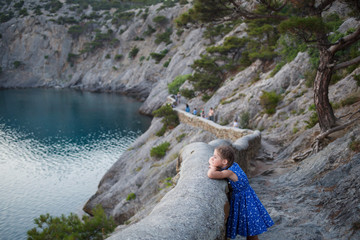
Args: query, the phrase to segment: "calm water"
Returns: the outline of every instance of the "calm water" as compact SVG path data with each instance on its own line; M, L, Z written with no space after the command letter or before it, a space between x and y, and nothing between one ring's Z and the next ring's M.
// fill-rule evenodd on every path
M138 114L140 103L132 99L114 94L105 94L85 93L68 90L40 89L26 89L22 90L0 90L0 239L26 239L26 232L35 226L32 220L42 214L49 213L54 216L67 215L71 212L83 215L82 207L96 190L100 179L128 146L149 127L151 119Z

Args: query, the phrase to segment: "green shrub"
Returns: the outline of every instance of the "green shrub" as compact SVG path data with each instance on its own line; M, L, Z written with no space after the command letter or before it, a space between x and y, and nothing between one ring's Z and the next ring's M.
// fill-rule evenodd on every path
M194 90L188 89L182 89L180 92L182 96L186 97L187 99L191 99L195 97L195 93Z
M155 43L158 44L160 44L162 42L166 43L167 46L169 44L173 42L170 39L170 37L172 33L172 28L168 28L164 33L160 33L156 35Z
M188 79L191 74L188 74L184 75L178 75L172 82L168 84L168 90L170 94L177 94L179 91L179 89L184 82Z
M355 74L357 75L353 75L353 77L357 84L357 86L360 86L360 74Z
M119 40L115 38L113 38L113 32L110 28L107 33L99 33L101 32L96 33L95 38L92 42L88 42L84 44L84 48L85 49L81 50L81 53L89 52L93 52L97 49L102 47L106 44L104 43L110 43L108 44L113 46L117 45L119 42Z
M74 38L78 38L84 31L85 30L83 26L79 25L75 25L71 26L68 30L68 33Z
M276 108L278 104L281 100L282 99L281 95L279 95L274 91L269 92L265 91L261 91L264 93L260 96L260 103L265 110L266 113L269 114L273 114L276 112Z
M78 24L78 21L73 17L65 17L61 16L57 19L57 23L60 24Z
M358 140L352 139L352 140L349 144L349 148L353 151L358 153L359 151L360 153L360 140Z
M171 58L169 58L163 65L163 67L167 68L171 61Z
M4 12L0 13L0 22L3 23L4 23L12 19L14 15L12 11L8 11L10 12Z
M116 54L114 58L117 62L118 61L122 59L123 55L121 54Z
M130 201L136 199L136 194L134 193L129 193L126 199L126 201Z
M36 7L34 11L35 15L42 15L41 7L40 6L36 6Z
M188 11L181 14L174 20L175 23L178 28L183 27L185 27L188 23L192 23L196 21L195 20L193 17L194 10L193 9L189 9Z
M124 24L131 20L132 20L135 15L135 13L133 12L117 12L114 14L114 18L112 20L112 24L116 25L117 26L121 26L119 25Z
M166 128L172 128L176 127L179 123L178 115L176 113L169 104L166 104L153 112L153 115L156 117L163 117L162 121Z
M159 15L153 18L153 22L161 26L162 25L166 25L164 24L168 23L168 20L165 16Z
M93 209L93 217L91 217L84 215L81 221L78 216L72 213L68 216L54 217L48 214L44 215L40 215L40 217L35 219L34 221L37 226L27 232L28 239L44 240L51 239L74 239L83 240L92 239L101 240L107 237L107 235L114 231L115 227L116 227L115 222L112 217L107 217L104 211L100 205L99 205Z
M139 48L136 46L134 46L130 51L128 55L128 56L130 59L134 59L139 51Z
M19 61L14 61L13 64L15 69L21 67L19 66L23 65L23 63Z
M304 75L305 79L305 86L309 88L312 88L315 80L316 74L317 71L315 69L311 69L313 70L306 71Z
M58 11L63 5L64 4L57 0L50 0L50 2L45 5L44 8L52 13L54 13Z
M150 156L155 157L161 158L161 157L165 156L166 152L169 148L170 144L169 142L165 142L157 146L152 148L150 152Z
M26 8L22 8L19 12L19 15L22 16L28 16L29 15Z
M309 119L310 120L307 120L303 121L307 124L306 127L308 129L309 129L315 126L318 122L318 116L316 111L314 111L311 115Z
M165 49L159 53L150 53L151 59L152 57L155 61L157 65L165 56L168 52L168 49Z
M144 38L137 36L134 38L134 41L144 41Z
M165 1L161 1L163 2L162 6L161 6L156 10L159 11L166 8L174 7L176 3L177 1L178 3L178 0L174 1L176 0L163 0Z
M276 73L281 70L281 68L287 63L283 62L279 62L281 63L278 63L270 74L270 78L271 77L275 76Z
M22 0L20 1L15 3L14 6L15 9L19 10L23 7L24 3L24 1Z
M360 101L360 96L358 96L352 95L354 96L350 96L340 102L340 106L344 107L345 106L351 105L359 101Z
M156 33L156 29L154 29L150 24L149 26L148 24L147 29L143 34L145 36L151 36L155 31Z
M250 127L249 122L250 124L250 116L249 112L243 112L242 114L241 112L240 119L240 123L239 121L240 128L247 129L251 128Z
M181 140L187 135L184 133L176 137L176 140L179 142L183 141Z
M166 125L163 125L161 129L156 133L156 136L160 137L164 135L167 129Z
M172 178L170 177L168 177L160 181L160 183L164 184L166 187L167 188L172 186L173 185Z
M179 38L181 36L184 31L185 30L179 29L176 31L176 34Z
M67 61L73 64L75 61L79 56L78 54L70 53L68 53Z
M208 39L212 42L216 41L215 40L215 37L219 36L223 37L233 29L233 26L230 22L229 24L225 24L211 25L207 26L206 30L204 32L203 37Z

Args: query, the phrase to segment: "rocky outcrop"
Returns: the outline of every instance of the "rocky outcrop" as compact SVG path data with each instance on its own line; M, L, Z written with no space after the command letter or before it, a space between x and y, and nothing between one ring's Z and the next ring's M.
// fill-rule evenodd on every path
M270 176L263 175L250 179L250 183L274 220L275 224L269 231L261 235L262 239L287 239L291 240L300 239L360 239L358 211L359 212L360 197L359 186L360 180L358 172L360 171L360 154L349 149L350 144L356 140L359 141L360 129L358 126L349 131L341 133L342 137L340 137L331 143L319 153L307 158L303 162L296 164L292 164L286 171L283 165L274 167L271 172L267 172Z
M164 196L161 200L147 216L139 222L127 227L123 226L110 237L108 239L166 239L224 239L225 229L225 205L228 201L226 195L226 181L209 179L207 176L208 164L208 160L212 155L215 147L221 145L232 145L236 150L236 161L242 164L251 160L256 152L254 151L260 144L260 133L257 132L240 139L233 143L225 140L216 140L212 141L208 144L201 142L193 143L186 146L181 150L179 157L180 166L179 178L175 187Z

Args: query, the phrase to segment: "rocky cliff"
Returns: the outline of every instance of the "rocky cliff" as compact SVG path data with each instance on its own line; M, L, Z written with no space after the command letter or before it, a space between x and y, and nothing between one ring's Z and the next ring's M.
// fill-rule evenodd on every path
M228 126L235 118L244 122L243 127L260 130L262 136L261 149L250 165L251 184L275 221L276 225L263 235L263 239L359 239L359 181L357 171L359 167L359 127L353 126L329 136L323 150L310 156L301 162L295 161L293 156L309 149L319 131L318 125L310 125L313 114L313 90L305 85L306 76L311 64L311 57L306 53L299 53L294 60L284 65L275 75L270 74L276 65L258 60L248 67L228 77L218 90L205 102L201 95L188 99L183 99L178 109L185 109L185 103L208 112L211 107L215 108L216 123ZM132 95L144 101L140 110L147 115L164 103L168 94L167 84L173 81L176 76L194 72L190 66L205 50L210 41L203 37L204 27L189 24L177 33L172 20L180 13L188 9L191 4L162 8L160 4L143 9L132 10L133 14L119 25L110 18L116 16L116 11L93 11L90 7L84 10L85 19L69 9L74 5L64 5L55 14L43 9L43 15L32 14L36 10L30 10L27 16L17 17L0 24L0 56L1 62L0 87L47 87L72 88L91 91L109 91ZM201 128L182 123L159 137L155 135L162 127L161 119L154 118L150 128L126 151L105 175L101 181L98 190L84 207L89 213L96 203L101 203L107 214L114 216L119 224L118 230L125 229L147 216L167 192L174 187L178 157L182 148L193 142L209 142L217 139L216 135ZM360 89L356 78L360 73L358 67L329 87L329 96L337 117L360 110ZM273 114L266 114L259 100L263 91L272 92L282 96ZM76 36L69 33L70 24L59 20L60 16L66 19L72 18L89 24L86 32ZM165 142L169 143L169 149L164 157L150 156L151 149ZM246 24L241 24L226 35L215 39L219 45L227 36L241 36L245 34ZM90 51L85 51L96 39L96 33L102 33L98 37L110 36L112 40L106 40L103 45ZM360 24L355 18L349 18L340 26L339 31L343 33ZM156 36L171 28L170 41L158 43ZM165 49L169 50L159 62L151 57L149 53L160 53ZM162 25L154 22L154 18L160 15L168 20ZM97 20L87 20L93 13L98 14ZM26 6L43 1L26 1ZM340 3L333 10L343 10ZM150 35L148 26L152 26L154 32ZM137 47L138 51L134 56L130 54ZM183 86L192 87L188 81Z

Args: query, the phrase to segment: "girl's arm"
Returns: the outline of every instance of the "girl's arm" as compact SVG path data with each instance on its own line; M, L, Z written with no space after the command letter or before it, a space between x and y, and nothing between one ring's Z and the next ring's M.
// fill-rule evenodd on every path
M235 174L235 173L230 170L217 171L216 168L210 167L208 171L208 174L207 174L209 178L214 179L218 179L233 178L233 175L237 176Z

